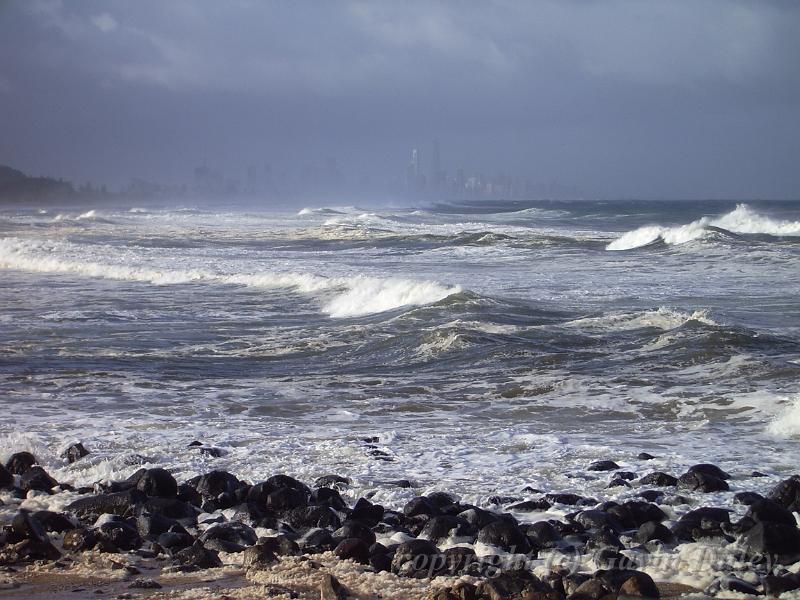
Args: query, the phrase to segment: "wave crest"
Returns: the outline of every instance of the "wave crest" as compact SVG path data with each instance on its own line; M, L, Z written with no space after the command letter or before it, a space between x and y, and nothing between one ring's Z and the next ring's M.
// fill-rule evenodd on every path
M777 220L756 213L747 204L738 204L734 210L718 218L704 217L685 225L666 227L658 225L644 226L626 233L607 245L605 249L614 251L634 249L648 245L660 240L669 245L677 245L704 238L714 228L737 234L761 234L779 237L784 236L800 236L800 221Z

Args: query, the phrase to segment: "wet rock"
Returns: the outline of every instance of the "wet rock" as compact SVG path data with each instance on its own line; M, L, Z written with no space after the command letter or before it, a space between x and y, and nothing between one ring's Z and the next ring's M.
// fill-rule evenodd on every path
M640 484L645 485L651 485L661 487L673 487L678 485L678 480L677 478L665 473L657 471L644 476L639 481Z
M685 513L671 529L676 538L681 541L696 541L697 538L710 537L723 537L724 535L722 528L730 524L729 511L725 509L705 507Z
M63 539L63 546L66 551L75 552L81 552L92 549L95 545L97 540L94 530L81 528L67 531Z
M610 549L616 552L623 549L624 546L617 535L611 530L607 528L602 528L595 531L587 541L585 548L587 552L597 552L603 550Z
M454 575L466 574L472 571L472 567L477 565L477 558L473 549L465 547L453 547L447 549L442 552L444 559L444 570L447 574Z
M762 584L764 593L770 596L777 596L783 593L800 589L800 575L796 574L777 575L769 574L762 578Z
M45 510L34 512L33 515L34 519L39 522L46 531L51 532L63 533L76 527L65 515L51 511Z
M434 516L441 514L441 510L439 506L427 497L416 497L407 502L403 509L403 513L407 516L427 515Z
M543 549L556 547L562 539L561 535L551 522L545 521L539 521L532 524L521 526L533 548Z
M258 537L255 531L246 524L238 522L228 522L215 525L208 529L200 535L198 539L205 544L212 540L221 540L239 545L244 547L254 545L258 541Z
M167 470L160 468L153 468L145 471L139 479L135 487L147 496L163 498L175 498L177 495L177 483L174 477Z
M396 487L403 488L413 488L414 484L410 480L404 479L399 480L391 481L386 482L387 485L392 485Z
M661 503L665 496L664 492L657 490L645 490L638 495L643 498L649 502Z
M656 458L656 457L646 452L642 452L638 454L637 459L642 460L652 460Z
M351 481L349 478L333 474L322 476L316 479L314 483L314 488L340 486L346 486L350 485Z
M50 493L53 487L57 486L58 482L53 478L40 466L31 466L20 477L20 488L27 491L36 490Z
M768 522L758 522L742 536L742 541L748 548L751 553L766 554L774 557L781 564L791 564L800 559L800 531L795 527L790 527L782 523Z
M551 586L526 570L515 570L505 572L480 582L477 586L476 597L481 600L542 600L549 599L556 600L558 595Z
M358 520L369 523L373 525L377 524L382 519L384 512L384 506L373 504L364 498L359 498L353 508L352 513L350 516L351 519Z
M478 530L492 522L498 520L498 516L492 512L477 508L471 508L459 513L458 516L466 521L474 528Z
M313 490L311 497L311 503L317 506L327 506L337 511L347 511L347 504L342 498L339 492L335 489L323 487Z
M320 596L321 600L343 600L348 597L346 590L334 576L327 573L323 575L320 585Z
M152 514L147 512L143 512L136 517L136 525L139 535L144 538L154 538L170 530L177 522L174 520L159 514Z
M800 512L800 476L795 475L778 483L770 492L767 497L777 503L784 508L793 512Z
M333 533L334 537L345 539L346 538L354 538L361 539L368 547L376 541L375 533L367 525L359 521L348 520L343 523L342 526Z
M477 541L487 545L497 547L509 552L521 553L524 554L531 550L530 544L526 535L515 522L506 519L502 519L491 523L480 529L477 536Z
M12 486L14 482L13 474L4 466L0 464L0 488L4 488Z
M752 502L749 506L749 508L745 518L750 519L755 522L769 522L780 523L793 528L797 526L797 522L792 512L782 506L773 500L761 498Z
M651 577L644 572L628 569L613 569L605 571L599 571L593 576L602 582L611 592L620 596L630 596L650 598L660 598L660 593L658 588Z
M694 465L688 469L688 473L699 473L720 479L729 479L730 475L717 466L712 464L703 463L701 464Z
M623 531L624 529L620 523L616 518L601 510L584 510L572 516L572 520L587 530L591 530L606 527L618 533Z
M321 527L336 529L341 526L341 521L339 517L332 508L325 506L304 506L290 510L283 515L283 520L294 528L300 530L305 529Z
M173 563L181 566L200 569L221 567L222 564L216 552L206 549L201 543L197 542L195 544L187 548L176 553L173 557Z
M548 501L543 498L535 500L530 500L514 504L508 507L508 510L523 512L537 512L546 511L550 509L552 505Z
M40 522L36 519L28 512L23 510L17 513L12 520L11 527L14 534L20 539L29 539L41 543L49 543L49 539L45 531Z
M196 448L201 456L206 456L212 458L218 458L223 457L224 453L222 449L216 447L206 446Z
M331 532L323 528L314 528L309 530L298 540L298 544L305 552L312 553L322 552L334 549L336 545Z
M476 586L466 581L457 581L454 585L437 591L432 600L477 600L477 593Z
M162 587L159 583L152 579L145 579L144 578L135 580L127 587L130 589L161 589Z
M172 531L168 531L159 535L157 539L158 546L169 549L181 548L185 548L192 545L195 541L193 537L187 533Z
M277 555L282 556L294 556L300 554L299 546L295 541L284 534L278 534L280 535L269 537L259 538L257 544L266 547Z
M21 562L36 560L58 560L61 556L60 552L48 541L42 542L31 539L26 539L14 544L8 544L0 550L0 564L15 564Z
M118 520L104 523L98 527L96 531L97 541L106 543L119 550L132 550L137 548L141 545L142 540L137 531L133 526L126 522L121 520Z
M681 488L705 493L723 491L729 491L729 486L725 480L701 471L689 471L678 478L678 486Z
M751 595L762 595L756 586L735 577L718 577L706 588L705 593L712 596L717 595L722 591L735 592Z
M369 546L364 540L357 538L346 538L337 545L334 552L338 557L344 560L352 560L364 564L368 564L370 560Z
M572 493L555 493L551 494L546 494L545 498L552 503L574 506L575 505L581 504L587 500L586 498Z
M465 519L448 515L442 515L431 518L427 521L421 531L420 536L436 544L442 543L451 536L464 538L465 537L474 539L476 531Z
M757 493L753 492L740 492L734 495L733 501L734 503L749 506L759 501L764 500L764 497Z
M237 477L227 471L219 470L215 470L188 481L202 497L204 499L217 499L222 495L228 494L232 497L243 484Z
M17 475L21 475L38 462L32 453L24 451L22 452L15 453L7 460L5 467L10 473Z
M264 545L257 544L244 550L242 554L243 561L242 564L245 569L265 569L278 560L276 555L271 549Z
M612 593L611 590L607 587L599 579L589 579L581 584L568 596L568 600L599 600Z
M143 510L155 514L160 514L166 517L177 520L184 525L194 525L197 520L197 510L192 506L186 503L176 499L156 497L144 498L138 506Z
M666 543L670 543L675 539L672 531L662 524L654 521L650 521L641 525L634 536L633 541L637 543L642 544L652 541L660 541Z
M82 443L78 442L69 446L60 456L65 459L71 464L75 462L88 455L89 455L89 451L84 447Z
M401 575L416 577L429 577L444 568L444 559L440 554L439 549L432 543L426 540L414 539L400 544L396 550L392 562L392 572Z
M632 486L625 480L620 478L615 478L610 481L606 487L609 489L619 487L626 487L628 488Z
M626 521L631 523L631 529L637 528L644 523L650 521L662 522L667 519L667 515L657 506L651 503L634 500L626 502L619 507L609 509L608 512L622 521Z
M618 464L613 461L609 460L600 460L592 463L587 467L587 471L607 471L616 470L620 468Z

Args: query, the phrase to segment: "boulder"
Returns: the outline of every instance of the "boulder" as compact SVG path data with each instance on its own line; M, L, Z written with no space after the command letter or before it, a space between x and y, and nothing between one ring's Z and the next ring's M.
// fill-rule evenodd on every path
M784 508L793 512L800 512L800 476L795 475L778 483L768 494L768 498L774 501Z
M13 454L6 463L5 467L11 474L22 475L27 470L38 462L32 453L24 451Z
M493 522L485 526L478 531L477 541L489 546L500 548L508 552L513 552L522 554L527 553L531 550L530 544L526 535L515 522L507 519L502 519Z
M357 538L346 538L337 545L334 552L338 557L344 560L352 560L364 564L368 564L370 560L369 546L364 540Z
M678 487L693 491L697 491L705 493L723 491L728 491L729 487L727 483L724 479L715 476L701 471L689 471L678 478Z
M435 545L430 541L418 539L413 539L398 545L392 560L392 571L397 574L415 577L430 577L444 568L444 559Z
M640 478L639 483L643 485L651 485L661 487L673 487L678 485L678 479L666 473L656 471L644 476L645 477Z
M221 567L222 565L217 553L211 550L206 549L201 543L197 542L195 544L174 554L172 562L176 565L193 569L201 569Z
M147 469L141 476L135 487L147 496L162 498L176 498L178 489L176 480L167 470L160 468Z
M600 460L592 463L587 467L587 471L609 471L616 470L620 468L618 464L613 461L609 460Z
M54 479L41 467L37 465L28 468L20 477L20 488L27 491L36 490L50 493L52 489L58 485L58 482Z
M477 584L476 597L481 600L557 600L560 596L551 586L526 570L506 571Z
M89 451L84 447L82 443L78 442L69 446L60 456L65 459L71 464L75 462L88 455Z

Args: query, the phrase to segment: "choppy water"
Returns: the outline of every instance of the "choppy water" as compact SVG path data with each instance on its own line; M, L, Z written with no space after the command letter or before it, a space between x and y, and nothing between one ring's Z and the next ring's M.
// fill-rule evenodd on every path
M402 477L476 498L547 481L550 488L602 490L607 479L575 478L574 468L597 458L612 458L625 467L642 449L660 457L650 467L676 470L692 462L713 461L740 475L760 468L776 478L796 470L800 453L800 409L794 409L800 377L800 203L619 202L451 204L425 208L364 209L336 207L279 213L254 209L120 208L3 209L0 220L0 453L33 448L60 477L83 482L126 473L140 460L163 464L188 475L218 466L255 479L280 471L306 478L331 472L348 475L386 501L406 493L381 483ZM94 451L91 458L66 468L56 456L62 446L78 438ZM185 446L196 438L224 450L223 458L202 457ZM361 438L377 436L372 449Z

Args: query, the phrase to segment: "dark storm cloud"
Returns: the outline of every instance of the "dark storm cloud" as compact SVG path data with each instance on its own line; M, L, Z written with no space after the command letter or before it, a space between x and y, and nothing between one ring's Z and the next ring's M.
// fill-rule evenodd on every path
M378 178L402 177L410 146L428 147L433 136L441 139L444 166L492 172L502 170L541 180L557 179L598 195L692 196L800 196L800 68L800 7L794 2L738 2L734 0L478 2L150 2L40 1L0 2L0 127L0 161L36 172L118 181L134 175L182 181L204 159L234 173L250 163L300 164L334 155L352 177L367 172Z

